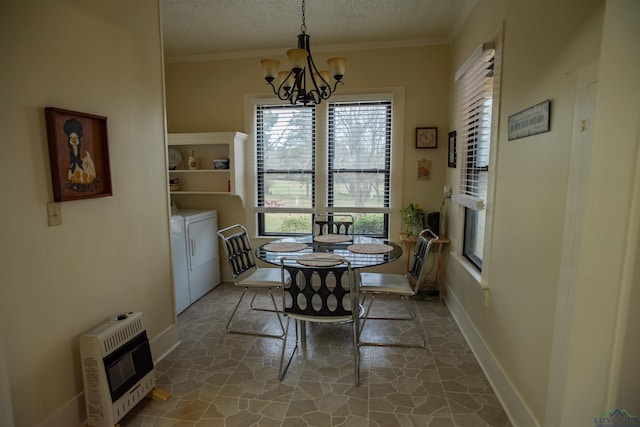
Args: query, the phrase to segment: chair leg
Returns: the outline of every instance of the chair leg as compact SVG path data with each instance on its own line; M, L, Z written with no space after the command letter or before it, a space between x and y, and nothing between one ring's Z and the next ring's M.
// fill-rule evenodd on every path
M231 332L230 325L237 311L237 310L243 299L248 290L248 288L244 288L242 293L239 299L234 308L232 313L227 322L226 327L227 332Z
M360 337L361 333L365 326L366 322L369 317L370 310L374 300L375 296L374 294L371 294L369 304L368 304L361 324L359 328L358 335L358 339L360 339ZM362 299L362 303L364 306L366 299L366 295L363 295Z
M250 304L250 308L253 310L257 311L272 312L277 311L275 312L281 313L281 310L277 308L277 304L274 303L275 309L269 308L258 307L254 306L255 301L257 297L259 290L255 290L255 291L251 300ZM271 296L273 300L273 296L272 291L270 288L269 291L272 295Z
M360 330L357 322L353 322L352 328L353 332L353 349L354 371L354 380L356 387L359 386L359 364L360 360L359 345L359 334Z
M282 381L298 348L298 321L294 319L295 327L295 345L293 350L287 361L286 366L283 367L285 356L287 343L288 333L289 329L290 317L287 317L284 336L279 367L279 373L278 377L280 381Z
M278 320L282 333L278 335L272 334L265 334L261 333L244 331L236 330L231 329L231 323L241 303L249 289L248 287L245 287L229 318L226 326L227 332L232 333L256 336L272 338L282 339L285 334L285 330L278 310L276 302L271 289L269 289L269 292L273 306L274 306L274 310L266 310L275 314ZM255 294L251 302L252 303L255 298Z
M419 331L420 336L422 340L422 344L410 345L405 345L411 347L424 348L427 342L425 333L423 328L418 318L417 313L415 309L411 307L410 303L404 295L401 298L406 308L406 309L414 323L415 328Z
M278 309L276 301L271 288L269 288L269 294L272 301L272 303L274 307L274 311L276 315L280 325L281 329L284 334L284 328L280 314L279 310Z
M414 327L419 331L422 343L418 344L387 342L370 342L360 341L359 346L389 346L400 347L423 348L426 346L426 337L418 318L416 311L412 309L404 295L399 296L401 299L409 316L407 317L371 317L369 314L375 298L375 294L371 294L370 298L370 302L366 310L358 335L360 337L367 320L377 320L400 321L411 321L414 323Z

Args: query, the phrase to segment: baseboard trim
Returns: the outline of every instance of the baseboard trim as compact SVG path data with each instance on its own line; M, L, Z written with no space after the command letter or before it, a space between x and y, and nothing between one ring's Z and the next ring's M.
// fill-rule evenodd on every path
M174 323L167 328L156 337L150 344L152 355L160 355L155 357L154 364L156 364L163 359L180 344L178 336L178 325Z
M454 319L469 345L503 407L513 426L522 427L536 427L540 426L529 409L488 347L481 336L475 328L456 296L449 289L447 293L447 305Z
M84 397L84 391L71 399L66 404L59 408L42 423L39 427L79 426L86 426L86 411Z
M79 426L84 427L87 425L84 391L73 398L68 402L57 410L42 423L39 427ZM174 349L179 345L177 324L172 324L150 342L151 351L154 356L154 365L161 361Z

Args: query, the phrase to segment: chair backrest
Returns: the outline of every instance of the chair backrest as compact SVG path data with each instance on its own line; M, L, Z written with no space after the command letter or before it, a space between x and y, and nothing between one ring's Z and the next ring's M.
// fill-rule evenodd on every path
M352 320L358 323L359 313L359 287L350 264L348 261L337 266L329 267L318 267L298 265L289 261L296 258L284 258L281 262L281 267L283 278L283 310L285 314L295 318L314 322L336 322L346 320ZM287 272L292 280L288 282L284 281ZM315 261L323 261L319 257Z
M241 276L250 271L255 271L257 268L252 248L248 237L246 228L238 223L229 227L219 230L217 234L222 241L227 257L231 273L235 283Z
M407 274L408 277L413 286L414 292L417 292L421 282L423 281L427 273L426 265L427 263L429 253L434 240L438 240L438 236L430 229L424 229L419 233L415 248L412 254L412 258L411 265Z
M353 215L345 214L335 214L331 213L329 214L315 214L313 221L313 236L329 234L336 234L345 235L353 237L354 233L354 219Z

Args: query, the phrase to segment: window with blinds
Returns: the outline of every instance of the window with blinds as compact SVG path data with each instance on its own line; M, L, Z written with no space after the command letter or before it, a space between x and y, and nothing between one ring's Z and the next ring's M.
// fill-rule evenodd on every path
M258 105L256 109L256 131L257 195L258 230L260 235L307 233L311 231L311 215L315 206L315 108L286 105Z
M339 102L324 103L313 108L287 105L256 105L256 210L259 235L278 235L311 233L313 213L353 214L356 234L388 238L391 193L391 145L393 113L392 100L370 96L367 100L342 97Z
M352 102L330 103L328 114L328 207L334 211L347 212L354 215L358 224L358 233L379 236L386 236L388 225L388 214L390 190L392 105L390 101L373 101L371 102Z
M483 44L456 74L458 97L460 132L458 132L460 147L460 182L459 193L453 196L454 201L465 207L465 216L463 254L481 270L483 256L485 213L484 208L487 196L491 139L491 129L495 50L492 44Z

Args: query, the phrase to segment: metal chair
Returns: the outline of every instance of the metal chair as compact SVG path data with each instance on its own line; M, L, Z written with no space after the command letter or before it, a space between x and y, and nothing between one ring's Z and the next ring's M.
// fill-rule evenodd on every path
M226 253L231 273L235 285L243 288L243 292L235 306L226 326L227 332L283 339L285 331L273 293L273 289L279 289L283 282L288 283L288 277L283 278L279 268L259 268L256 264L252 248L245 227L238 223L229 227L219 230L217 234L220 238ZM255 291L249 307L253 310L268 311L276 314L282 333L276 335L249 331L235 330L231 328L231 323L240 305L246 294L250 289ZM261 309L253 307L258 291L267 290L273 305L273 309Z
M300 337L298 322L302 322L302 341L304 341L304 322L327 323L339 323L352 322L353 344L354 379L355 385L359 386L359 361L358 338L360 309L358 288L350 263L347 261L337 266L327 267L303 266L290 262L296 258L289 258L281 260L282 282L282 296L283 312L286 319L284 341L281 356L279 372L279 379L282 381L298 348ZM295 325L295 346L285 365L285 357L290 319L294 319ZM315 261L323 262L322 258L316 258Z
M345 236L350 238L350 241L353 241L355 230L355 224L353 215L345 214L330 213L328 214L314 214L313 221L313 233L314 240L317 236L338 235Z
M389 320L412 321L419 332L422 339L422 344L416 344L397 342L366 342L360 341L360 345L378 346L425 347L426 339L423 329L418 321L416 312L411 306L407 298L414 295L418 292L420 284L425 278L427 273L426 264L433 240L437 240L438 236L429 229L420 231L412 256L411 267L406 275L396 274L368 273L359 273L360 291L364 296L363 301L370 294L370 300L365 313L359 334L361 334L368 320ZM404 317L370 317L370 311L376 296L381 294L399 296L405 306L408 316ZM432 239L427 239L427 235L431 235Z

